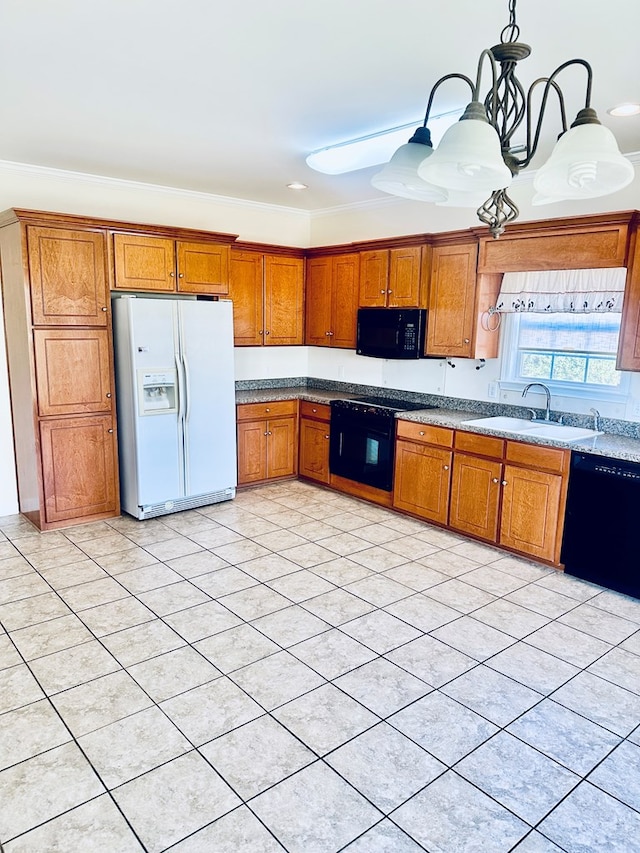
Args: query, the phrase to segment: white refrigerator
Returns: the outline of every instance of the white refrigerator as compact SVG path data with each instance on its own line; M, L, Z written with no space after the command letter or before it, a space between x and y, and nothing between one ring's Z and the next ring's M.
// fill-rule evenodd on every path
M113 315L122 510L139 520L235 498L237 481L232 302L168 298L145 298L122 296L113 300Z

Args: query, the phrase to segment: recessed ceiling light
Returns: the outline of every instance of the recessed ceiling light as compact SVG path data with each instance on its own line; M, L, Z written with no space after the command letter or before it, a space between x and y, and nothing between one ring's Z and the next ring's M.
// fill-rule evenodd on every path
M640 114L640 103L623 103L606 110L610 115L620 117L630 116Z
M300 182L294 181L296 182L289 183L286 187L295 190L303 190L308 188L308 185L305 184Z

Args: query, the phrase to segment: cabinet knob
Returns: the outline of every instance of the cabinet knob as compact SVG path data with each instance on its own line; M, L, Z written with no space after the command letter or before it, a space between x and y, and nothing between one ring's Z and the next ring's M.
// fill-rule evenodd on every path
M113 434L114 431L113 428L109 428L107 431L109 434Z
M180 273L179 273L178 277L180 278L184 278L184 274Z
M392 292L391 288L390 290L389 288L386 292L389 294L393 293Z
M419 435L422 436L426 435L425 434L425 431L421 431L423 430L419 431Z
M448 465L444 465L442 469L446 471L449 470L449 466Z
M327 330L325 333L325 336L329 336L330 334L329 330L328 332Z
M509 483L505 480L503 480L501 484L503 485L501 486L507 486L508 484Z
M272 435L272 432L271 431L268 431L267 435L270 435L268 436Z
M175 273L171 271L170 273L169 271L169 277L175 278L173 277L175 277Z
M101 309L102 312L107 312L107 307L105 306L104 305Z
M263 330L259 330L258 334L261 336L263 335Z
M465 344L469 344L470 343L470 339L466 338L465 337L464 342Z
M329 336L333 336L334 334L331 330L329 333Z
M112 396L111 392L107 392L106 394L106 398L111 398Z
M268 413L270 412L270 408L268 406L265 411Z
M385 294L386 293L386 289L382 289L380 292L381 294Z
M327 434L323 437L328 440L330 438L329 434Z
M312 408L312 412L315 413L317 413L317 409L316 408Z
M269 434L270 433L266 431L262 434L264 434L264 436L268 436Z
M498 484L499 483L499 479L497 478L493 478L492 481L494 484Z
M266 332L265 330L265 335L269 335L270 333L271 332L267 330Z

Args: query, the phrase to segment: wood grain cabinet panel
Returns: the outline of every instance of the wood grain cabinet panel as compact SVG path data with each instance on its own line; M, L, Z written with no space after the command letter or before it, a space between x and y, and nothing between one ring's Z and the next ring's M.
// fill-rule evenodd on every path
M234 306L234 342L236 346L284 345L299 345L303 343L304 307L304 263L302 258L264 254L259 252L232 250L230 257L230 271L229 294Z
M33 325L51 325L106 326L109 301L105 262L106 254L106 238L104 233L69 229L32 226L27 228L28 259L30 276Z
M477 243L437 246L433 248L426 349L427 354L435 356L450 356L471 357L472 347L476 278Z
M422 251L420 246L410 246L406 247L366 251L360 252L360 272L359 303L360 307L421 307L421 261Z
M449 522L451 527L482 539L495 542L498 534L498 518L500 498L502 463L498 461L458 453L454 455Z
M115 288L134 291L181 292L200 294L227 294L229 287L229 246L203 242L176 241L170 238L120 233L114 233Z
M507 465L504 467L503 494L499 543L504 546L550 562L558 562L563 512L563 476Z
M266 421L249 422L238 423L237 435L238 441L238 485L266 480L267 476L267 425Z
M306 272L306 312L305 343L309 345L338 347L355 349L358 300L360 257L356 252L350 254L311 258L307 261Z
M54 523L115 512L117 507L117 481L115 475L116 452L112 416L101 416L43 420L40 424L40 436L43 465L43 485L46 522Z
M244 485L267 480L294 476L297 471L298 445L298 434L297 401L282 401L269 404L247 404L237 406L238 484Z
M64 330L58 329L35 329L34 334L35 362L38 412L40 416L57 416L69 414L110 412L112 408L112 392L110 358L110 339L107 329Z
M450 450L409 441L399 441L396 446L393 500L394 507L442 524L446 524L448 515L450 488L452 454Z
M310 403L303 401L300 405L299 455L298 470L299 476L328 485L330 477L329 465L330 429L330 406Z
M296 420L292 418L284 418L267 422L268 441L267 448L267 477L270 479L293 476L296 472L297 448Z

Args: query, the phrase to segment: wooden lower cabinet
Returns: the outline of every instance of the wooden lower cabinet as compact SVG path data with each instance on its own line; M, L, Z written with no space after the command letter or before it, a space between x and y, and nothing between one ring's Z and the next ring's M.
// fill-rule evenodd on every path
M426 426L410 422L398 421L394 478L393 506L416 516L443 524L447 524L449 507L452 453L451 449L453 434L452 430Z
M40 422L40 436L42 460L45 521L49 524L76 519L88 520L88 518L114 514L118 506L116 470L116 454L113 421L111 415L44 420Z
M299 476L324 484L328 484L330 479L329 463L330 429L330 407L326 405L301 402L300 407L300 416L299 457L298 472Z
M558 562L559 558L560 535L562 531L563 477L559 475L506 465L503 476L503 498L500 529L499 543L504 546L550 562Z
M487 458L461 452L454 453L449 526L462 532L553 564L559 564L570 456L570 451L518 442L459 432L456 441L485 453Z
M238 484L243 485L294 476L297 471L297 400L275 403L238 405L237 441L238 445Z
M453 468L449 524L452 528L492 542L497 541L499 507L500 503L500 479L502 471L502 462L476 457L461 453L455 453Z

